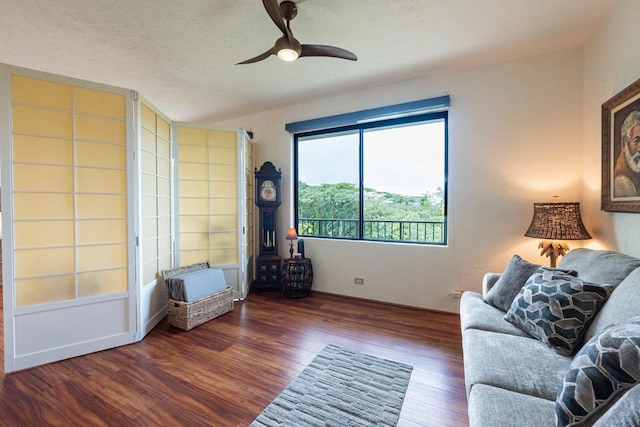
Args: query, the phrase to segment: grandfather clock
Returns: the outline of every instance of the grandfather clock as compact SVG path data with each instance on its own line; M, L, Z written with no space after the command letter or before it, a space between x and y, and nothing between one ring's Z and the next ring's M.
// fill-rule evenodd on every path
M271 289L281 289L281 259L278 254L277 219L277 210L281 202L281 171L276 170L275 166L270 162L266 162L255 172L256 204L259 208L259 253L256 259L256 278L253 286L255 291Z

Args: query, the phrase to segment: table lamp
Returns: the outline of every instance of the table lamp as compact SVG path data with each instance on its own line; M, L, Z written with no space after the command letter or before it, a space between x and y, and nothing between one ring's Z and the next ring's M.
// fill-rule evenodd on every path
M529 228L525 234L528 237L545 239L539 243L538 248L542 249L540 254L550 258L550 266L555 268L558 256L564 256L569 250L569 245L563 240L584 240L592 238L586 229L581 219L579 202L557 202L557 196L554 196L554 202L550 203L534 203L534 214Z
M295 228L289 228L285 239L290 241L290 250L289 250L291 260L293 257L294 250L293 245L293 241L298 239Z

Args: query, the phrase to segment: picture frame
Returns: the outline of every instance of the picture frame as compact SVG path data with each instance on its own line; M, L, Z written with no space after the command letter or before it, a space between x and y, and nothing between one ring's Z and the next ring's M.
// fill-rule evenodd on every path
M602 104L602 194L601 207L602 211L640 213L640 79L639 79Z

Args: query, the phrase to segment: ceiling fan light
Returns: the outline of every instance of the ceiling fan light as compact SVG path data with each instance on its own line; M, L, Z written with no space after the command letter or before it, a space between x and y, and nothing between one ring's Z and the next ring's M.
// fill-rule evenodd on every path
M296 50L289 48L284 48L279 50L277 54L280 59L287 62L295 61L299 56L298 52Z

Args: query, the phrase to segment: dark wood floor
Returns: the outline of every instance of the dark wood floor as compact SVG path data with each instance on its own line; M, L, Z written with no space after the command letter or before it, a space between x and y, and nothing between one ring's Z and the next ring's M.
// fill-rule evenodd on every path
M277 293L251 294L245 302L237 303L233 311L187 332L168 326L165 320L139 343L2 376L0 394L0 426L247 426L327 344L336 344L357 351L412 364L414 368L399 422L399 426L468 426L459 322L456 315L393 306L316 293L304 299L288 299Z

